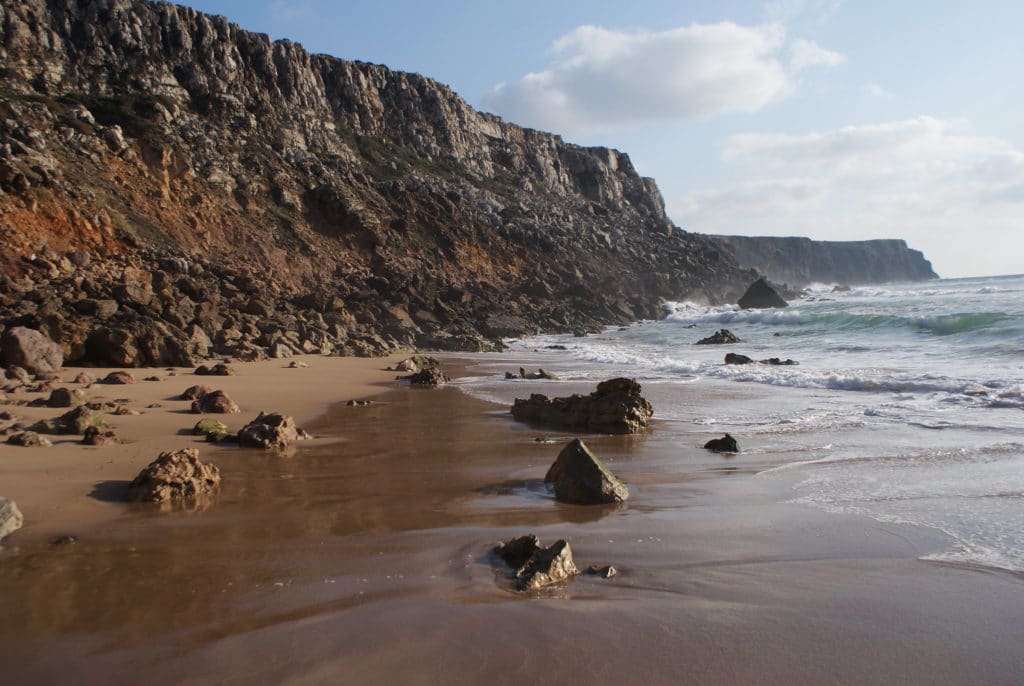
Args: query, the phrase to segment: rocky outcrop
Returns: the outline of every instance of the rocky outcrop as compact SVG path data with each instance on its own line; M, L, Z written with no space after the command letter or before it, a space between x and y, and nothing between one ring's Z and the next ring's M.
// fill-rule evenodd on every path
M14 532L22 527L24 520L23 516L14 500L4 497L0 497L0 541L2 541Z
M518 537L497 545L493 552L504 561L514 572L515 587L521 591L536 591L550 586L566 584L579 574L569 544L564 540L560 540L547 547L542 547L538 538L532 535Z
M545 476L544 481L553 485L557 499L565 502L584 505L617 503L625 501L629 495L628 489L589 449L578 437L568 444L560 453Z
M920 251L909 248L904 240L818 241L800 237L770 237L714 236L731 251L742 266L754 269L774 282L785 283L794 288L816 283L864 284L904 281L921 281L939 278Z
M551 399L541 394L533 394L527 399L516 399L511 409L513 416L520 421L599 433L624 434L637 433L646 429L653 414L651 404L641 396L641 385L632 379L616 378L599 383L597 390L589 395L576 394L571 396Z
M412 385L425 386L437 386L445 384L450 380L439 367L429 367L410 375L398 378L406 380Z
M602 147L581 147L474 110L449 88L422 76L310 53L294 43L244 31L227 20L169 4L139 0L10 0L0 9L0 274L0 321L37 328L60 345L67 362L118 366L193 366L211 353L245 359L319 353L369 355L409 344L472 351L494 349L500 337L535 333L585 331L663 315L662 300L733 301L754 276L714 239L681 231L667 219L658 186L638 174L627 154Z
M63 353L59 345L38 331L21 326L12 326L5 331L0 339L0 355L4 366L15 366L20 367L31 373L54 372L62 366L63 360Z
M143 502L166 503L203 499L210 497L219 489L221 478L217 466L199 461L199 451L191 448L177 451L162 453L151 463L130 483L126 497L128 501Z
M727 329L721 329L712 335L701 339L696 342L696 345L711 345L734 344L744 342Z
M788 306L787 302L775 287L762 277L750 285L737 302L741 309L768 308L783 308Z

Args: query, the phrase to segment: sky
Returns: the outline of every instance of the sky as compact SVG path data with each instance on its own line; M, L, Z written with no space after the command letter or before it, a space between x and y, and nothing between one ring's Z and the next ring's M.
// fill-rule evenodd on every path
M1024 4L1018 0L977 2L842 0L689 1L671 0L519 0L515 2L378 0L374 3L318 0L196 0L185 3L205 12L224 15L244 28L299 42L309 50L420 73L448 84L472 105L520 124L557 133L575 144L612 146L628 153L641 174L656 178L672 220L687 231L749 235L801 235L824 240L902 238L926 255L943 278L1024 273L1024 38Z

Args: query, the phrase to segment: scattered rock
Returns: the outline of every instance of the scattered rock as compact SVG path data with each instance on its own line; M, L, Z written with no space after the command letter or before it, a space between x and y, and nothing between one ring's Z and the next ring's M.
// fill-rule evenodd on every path
M554 344L556 345L551 345L545 346L545 349L552 350L567 350L567 346L559 344Z
M299 439L299 432L292 417L276 413L265 414L261 412L258 417L240 430L238 436L240 446L247 447L283 450Z
M71 545L77 543L78 539L77 535L65 534L66 535L61 535L51 539L50 544L53 546L60 546Z
M52 446L52 442L34 431L25 431L11 435L7 440L8 444L24 447L48 447Z
M591 565L584 573L588 575L600 577L604 579L611 579L617 575L617 571L615 567L611 565L599 566L601 565Z
M374 401L368 400L360 400L354 399L348 401L345 405L352 407L359 407L368 406L374 404Z
M104 431L94 426L88 426L84 432L83 437L81 442L85 445L94 446L101 446L112 445L122 443L114 431Z
M2 541L14 532L22 527L24 519L22 514L14 501L5 497L0 497L0 541Z
M516 537L505 543L499 543L494 550L495 554L514 570L514 579L516 588L521 591L535 591L554 585L562 585L572 580L579 572L575 565L570 545L564 540L560 540L545 549L535 535Z
M402 377L397 377L401 380L407 380L413 385L435 386L447 383L450 379L437 367L429 367L413 374Z
M203 498L212 495L219 487L221 479L217 466L199 461L198 449L184 449L171 452L163 452L134 479L129 486L127 497L128 501L162 503Z
M85 372L81 372L75 376L74 383L86 386L89 386L95 383L95 379L89 374Z
M735 438L727 433L722 437L708 441L704 446L704 448L713 452L732 453L739 453L740 449Z
M578 437L570 442L560 453L546 474L544 482L553 484L557 499L564 502L587 505L615 503L625 501L629 495L628 489L588 448Z
M226 364L222 363L218 363L210 367L205 365L201 365L195 369L195 375L204 376L230 376L234 374L233 369Z
M63 352L61 346L53 341L41 332L21 326L16 326L8 329L0 338L0 353L6 365L19 366L31 373L52 372L60 368L63 362Z
M180 400L196 400L209 393L211 391L208 387L201 385L193 385L186 389L179 397Z
M791 359L782 360L778 357L774 357L768 359L760 360L761 365L762 364L774 366L794 366L799 365L799 362Z
M51 393L46 402L47 406L53 408L63 408L70 407L81 404L85 401L85 394L81 389L56 388Z
M512 414L518 421L533 422L600 433L626 434L639 432L647 427L653 412L651 404L640 395L641 387L634 379L618 378L600 382L596 391L587 396L578 394L568 397L550 399L543 394L532 394L529 399L516 399L512 407Z
M205 418L198 421L192 429L192 434L196 436L201 436L208 437L212 434L221 434L225 435L229 432L227 425L220 421L212 418Z
M696 344L701 345L708 345L731 344L740 343L743 341L726 329L722 329L711 336L699 340Z
M215 390L201 396L191 404L191 412L195 414L235 414L241 411L238 405L222 390Z
M540 367L536 373L528 373L522 366L519 371L518 375L506 371L505 378L508 379L518 379L539 380L543 379L550 380L558 380L557 375L546 371L541 368Z
M738 302L739 306L743 309L764 308L781 308L789 306L787 302L773 285L771 285L763 276L749 286L747 290Z
M122 370L111 372L98 383L102 384L117 385L128 385L137 383L134 377L131 373Z
M294 360L289 363L288 368L294 369L301 368L307 368L310 366L306 363L301 361L296 361Z
M158 382L162 380L161 377L157 376L150 376L144 378L144 381L151 382Z
M725 364L730 365L745 365L754 363L753 359L745 355L734 353L727 353L725 356Z
M37 422L30 427L31 431L45 434L60 435L82 435L88 427L107 428L101 417L86 405L81 405L56 418Z

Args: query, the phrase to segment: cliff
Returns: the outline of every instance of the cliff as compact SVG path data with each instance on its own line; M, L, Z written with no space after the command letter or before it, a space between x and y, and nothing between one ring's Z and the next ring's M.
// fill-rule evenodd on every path
M797 287L815 283L865 284L906 281L920 281L939 278L920 251L909 248L904 240L818 241L800 237L770 237L716 236L715 238L731 248L737 261L742 265L756 270L773 281Z
M478 350L497 337L540 331L572 331L659 315L662 299L732 300L752 278L715 240L673 227L654 181L639 177L626 154L605 148L583 148L474 110L446 86L419 75L309 53L299 45L244 31L225 19L178 6L137 0L6 0L0 14L0 318L42 329L62 345L69 360L118 364L172 364L214 352L248 357L304 351L368 354L407 344Z

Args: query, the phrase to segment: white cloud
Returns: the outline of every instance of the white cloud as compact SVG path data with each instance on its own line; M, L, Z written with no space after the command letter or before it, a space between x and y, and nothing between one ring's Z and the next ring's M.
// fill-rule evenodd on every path
M893 96L893 94L882 86L880 84L872 82L864 85L862 89L866 95L877 98L888 98Z
M791 92L793 73L810 65L837 64L843 57L807 41L798 41L791 46L788 66L782 59L786 46L785 32L779 23L753 27L724 22L716 24L696 24L661 32L622 32L591 26L581 26L557 40L552 47L553 63L547 70L528 74L513 84L499 84L484 99L484 105L516 123L563 132L603 130L646 122L711 116L724 113L753 112Z
M885 237L902 237L931 257L944 275L1024 272L1024 157L1024 151L1006 140L976 135L965 123L926 117L799 135L771 134L740 134L727 139L722 150L723 160L752 178L729 187L695 190L669 204L673 217L687 229L715 233L807 235L821 239L844 240Z
M790 61L791 69L796 71L815 66L836 66L842 64L845 60L845 56L837 52L824 49L815 43L804 39L797 39L790 48L791 56Z

